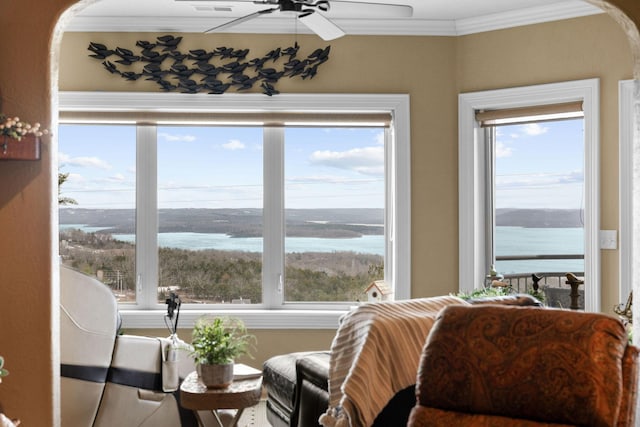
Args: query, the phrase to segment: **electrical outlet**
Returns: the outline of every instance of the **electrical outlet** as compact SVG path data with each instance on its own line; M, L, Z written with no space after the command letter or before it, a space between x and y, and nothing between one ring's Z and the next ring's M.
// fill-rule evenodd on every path
M617 230L600 230L599 238L600 244L600 249L617 249Z

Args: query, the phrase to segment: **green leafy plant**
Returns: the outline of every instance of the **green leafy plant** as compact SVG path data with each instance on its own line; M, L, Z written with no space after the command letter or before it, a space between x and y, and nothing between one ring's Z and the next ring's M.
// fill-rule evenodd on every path
M69 176L69 173L60 173L59 171L58 176L58 204L63 206L70 205L76 205L78 204L76 200L71 198L61 196L61 189L62 185L66 182Z
M515 293L514 289L510 286L504 287L500 287L488 286L486 287L478 288L468 293L460 292L454 295L464 300L486 297L494 297L510 295ZM544 302L544 294L542 290L537 291L529 287L526 292L528 294L539 300L540 302Z
M196 322L193 330L192 353L197 363L202 364L225 364L233 362L238 356L249 355L255 341L255 336L248 334L245 326L241 319L229 317L201 317Z
M4 359L1 355L0 358L0 384L2 381L2 377L7 376L9 373L10 372L3 368L4 364Z
M540 289L536 290L532 288L527 288L527 293L537 299L541 302L544 303L545 299L545 295L543 291Z
M511 288L503 287L493 287L489 286L487 287L477 288L470 292L460 292L454 295L464 300L466 300L484 297L490 297L503 296L511 294L512 292Z

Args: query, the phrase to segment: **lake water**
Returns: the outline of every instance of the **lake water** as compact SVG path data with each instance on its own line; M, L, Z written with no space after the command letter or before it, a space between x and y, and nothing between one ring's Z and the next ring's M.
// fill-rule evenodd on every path
M496 256L513 255L584 254L584 232L582 228L533 228L511 227L496 227ZM497 271L503 274L535 272L584 272L584 260L579 260L543 260L521 261L497 261L496 266Z
M496 255L580 254L584 254L584 234L582 228L541 228L497 227ZM262 252L262 238L233 238L223 234L195 233L159 233L159 246L193 250L211 249L256 252ZM384 236L375 235L349 239L336 239L292 237L286 239L285 248L286 253L301 252L326 252L349 251L384 256ZM536 272L584 272L584 260L534 260L532 261L498 261L496 267L501 274ZM77 228L87 232L100 231L100 227L87 227L76 224L61 225L60 229ZM113 238L134 243L136 237L132 234L114 234Z
M263 239L258 237L242 238L230 237L226 234L204 233L181 232L179 233L159 233L158 242L161 247L196 250L214 249L253 252L263 252ZM285 240L285 249L286 253L301 252L325 252L350 251L358 253L374 254L384 256L384 235L366 235L358 238L338 239L321 238L289 237ZM79 224L60 224L60 229L79 229L88 233L107 229L107 227L90 227ZM135 234L112 234L113 238L126 242L135 243Z
M258 237L242 238L234 238L224 234L202 233L159 233L158 242L161 247L166 247L195 250L211 249L256 252L263 252L263 239ZM325 252L348 251L373 254L384 255L384 236L376 235L367 235L359 238L339 239L288 237L285 241L285 252L289 253L298 252ZM135 242L135 236L130 234L113 234L114 239L130 242Z

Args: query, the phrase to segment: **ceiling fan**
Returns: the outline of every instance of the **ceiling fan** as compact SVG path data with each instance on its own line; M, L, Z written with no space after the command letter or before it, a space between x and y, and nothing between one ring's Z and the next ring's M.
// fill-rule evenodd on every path
M268 5L272 7L257 11L209 29L204 32L209 33L221 31L260 16L273 13L287 13L296 15L299 20L312 31L325 40L332 40L344 36L345 32L323 14L330 12L341 15L350 16L359 18L365 17L396 18L411 17L413 13L413 8L407 5L337 0L224 0L227 4L239 2L252 2L259 5ZM179 1L195 1L193 0L175 0Z

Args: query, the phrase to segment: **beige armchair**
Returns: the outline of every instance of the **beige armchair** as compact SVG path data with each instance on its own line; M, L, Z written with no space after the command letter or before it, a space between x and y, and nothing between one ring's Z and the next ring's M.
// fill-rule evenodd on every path
M124 335L118 335L119 317L116 301L110 290L99 281L66 267L62 266L60 307L61 317L61 415L63 427L158 427L197 426L197 422L192 412L182 409L178 402L179 379L184 377L195 368L187 352L179 351L175 362L166 358L169 339Z

